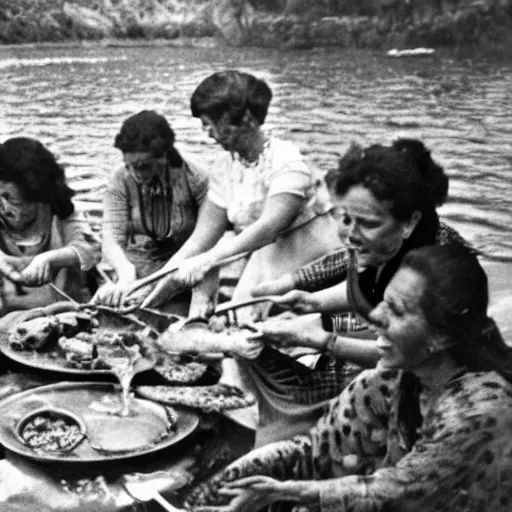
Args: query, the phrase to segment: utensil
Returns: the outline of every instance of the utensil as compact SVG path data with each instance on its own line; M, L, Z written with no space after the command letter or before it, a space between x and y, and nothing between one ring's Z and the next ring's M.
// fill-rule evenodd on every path
M151 482L144 482L133 479L127 479L125 476L123 484L126 490L131 496L140 501L146 502L149 501L154 500L160 504L167 512L183 512L183 510L175 507L162 496Z
M131 294L152 283L166 277L179 269L179 265L174 266L174 267L166 269L162 269L146 277L139 280L127 291L125 300L127 300ZM215 264L213 268L221 267L248 256L251 252L244 252L219 261ZM130 313L140 308L140 304L133 304L118 310L123 314Z
M75 305L81 304L72 298L66 293L54 284L53 283L49 283L50 287L58 294L66 300L70 302Z

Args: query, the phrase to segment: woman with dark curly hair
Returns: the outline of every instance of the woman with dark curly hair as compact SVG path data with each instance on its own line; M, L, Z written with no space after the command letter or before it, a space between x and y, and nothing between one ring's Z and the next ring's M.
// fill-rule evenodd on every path
M95 239L86 220L75 212L72 200L74 192L66 183L64 171L50 151L40 141L30 138L20 137L6 140L0 147L0 271L3 275L3 313L15 310L44 306L62 298L46 284L52 283L72 297L80 301L84 299L81 272L89 270L99 261L99 244Z
M445 202L448 191L448 179L442 167L435 162L422 142L414 139L399 139L390 146L374 145L364 149L354 145L340 161L337 169L330 171L326 176L341 239L356 251L359 268L356 284L371 308L381 301L384 291L405 255L412 249L433 244L465 245L466 243L456 231L440 222L436 209ZM253 290L253 294L284 293L278 302L302 313L322 312L328 314L345 314L353 309L349 303L347 284L347 249L343 248L295 272L286 274L274 281L261 283ZM284 320L278 323L269 322L259 327L267 336L283 345L321 347L327 347L334 355L362 364L371 365L379 359L375 344L363 340L333 335L320 328L299 332L293 322Z
M144 110L126 119L115 139L115 145L123 154L124 166L114 172L107 186L104 197L103 242L103 257L114 269L117 279L117 283L102 286L94 300L114 307L120 304L125 288L135 280L157 270L182 246L194 229L199 208L206 196L208 181L200 167L188 158L184 159L174 146L175 134L165 118L153 111Z

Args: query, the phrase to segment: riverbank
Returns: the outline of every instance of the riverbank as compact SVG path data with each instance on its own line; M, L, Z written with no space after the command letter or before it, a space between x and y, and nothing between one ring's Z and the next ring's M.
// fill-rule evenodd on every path
M192 40L218 38L233 46L255 46L271 48L305 48L328 47L353 48L404 48L418 46L457 46L470 44L478 46L501 45L512 47L512 0L390 0L334 1L320 0L316 2L293 0L271 2L264 0L131 0L100 0L93 2L82 0L20 0L14 3L7 0L0 0L0 44L15 44L58 42L105 41L106 47L114 41L140 45L147 42L166 41L173 46L188 46Z

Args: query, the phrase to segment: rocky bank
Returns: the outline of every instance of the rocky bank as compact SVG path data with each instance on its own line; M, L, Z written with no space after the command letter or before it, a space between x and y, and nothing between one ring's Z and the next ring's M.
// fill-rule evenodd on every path
M228 44L236 46L246 45L285 48L306 48L326 46L347 47L398 47L509 43L512 24L512 0L71 0L0 0L0 43L15 43L96 40L168 40L217 36Z

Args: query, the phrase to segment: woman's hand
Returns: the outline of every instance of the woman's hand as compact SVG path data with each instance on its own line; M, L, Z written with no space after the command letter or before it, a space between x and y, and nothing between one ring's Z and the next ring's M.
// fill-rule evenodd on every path
M135 294L130 295L130 299L137 297L141 299L141 307L145 308L150 307L157 307L169 301L172 297L189 288L181 282L176 280L175 277L176 272L174 272L159 280L157 285L153 288L149 286L145 287Z
M106 283L98 289L92 299L92 303L107 306L114 308L118 308L122 307L126 297L126 295L133 283L123 281L119 281L115 283L112 282Z
M177 282L188 288L192 288L204 279L206 275L213 267L216 262L215 254L211 251L206 252L192 257L184 261L179 268L174 274L173 278Z
M54 269L52 256L47 253L42 253L34 257L30 263L21 273L23 281L27 286L40 286L48 283L52 280Z
M293 276L290 274L286 274L281 277L277 279L264 281L255 286L251 291L252 296L275 295L280 295L290 291L294 289L294 285Z
M21 258L7 255L0 251L0 275L2 275L13 282L24 284L24 279L22 273L23 269L28 265L31 259L27 258Z
M221 506L201 506L193 508L193 512L259 512L264 509L278 499L278 497L272 496L257 489L238 487L231 488L230 484L226 484L224 488L220 489L219 493L224 495L233 497L229 505ZM242 479L232 484L243 483L246 479ZM249 477L252 478L266 478L264 477Z
M274 301L277 304L301 314L319 312L321 305L314 293L296 290L292 290L281 297Z

